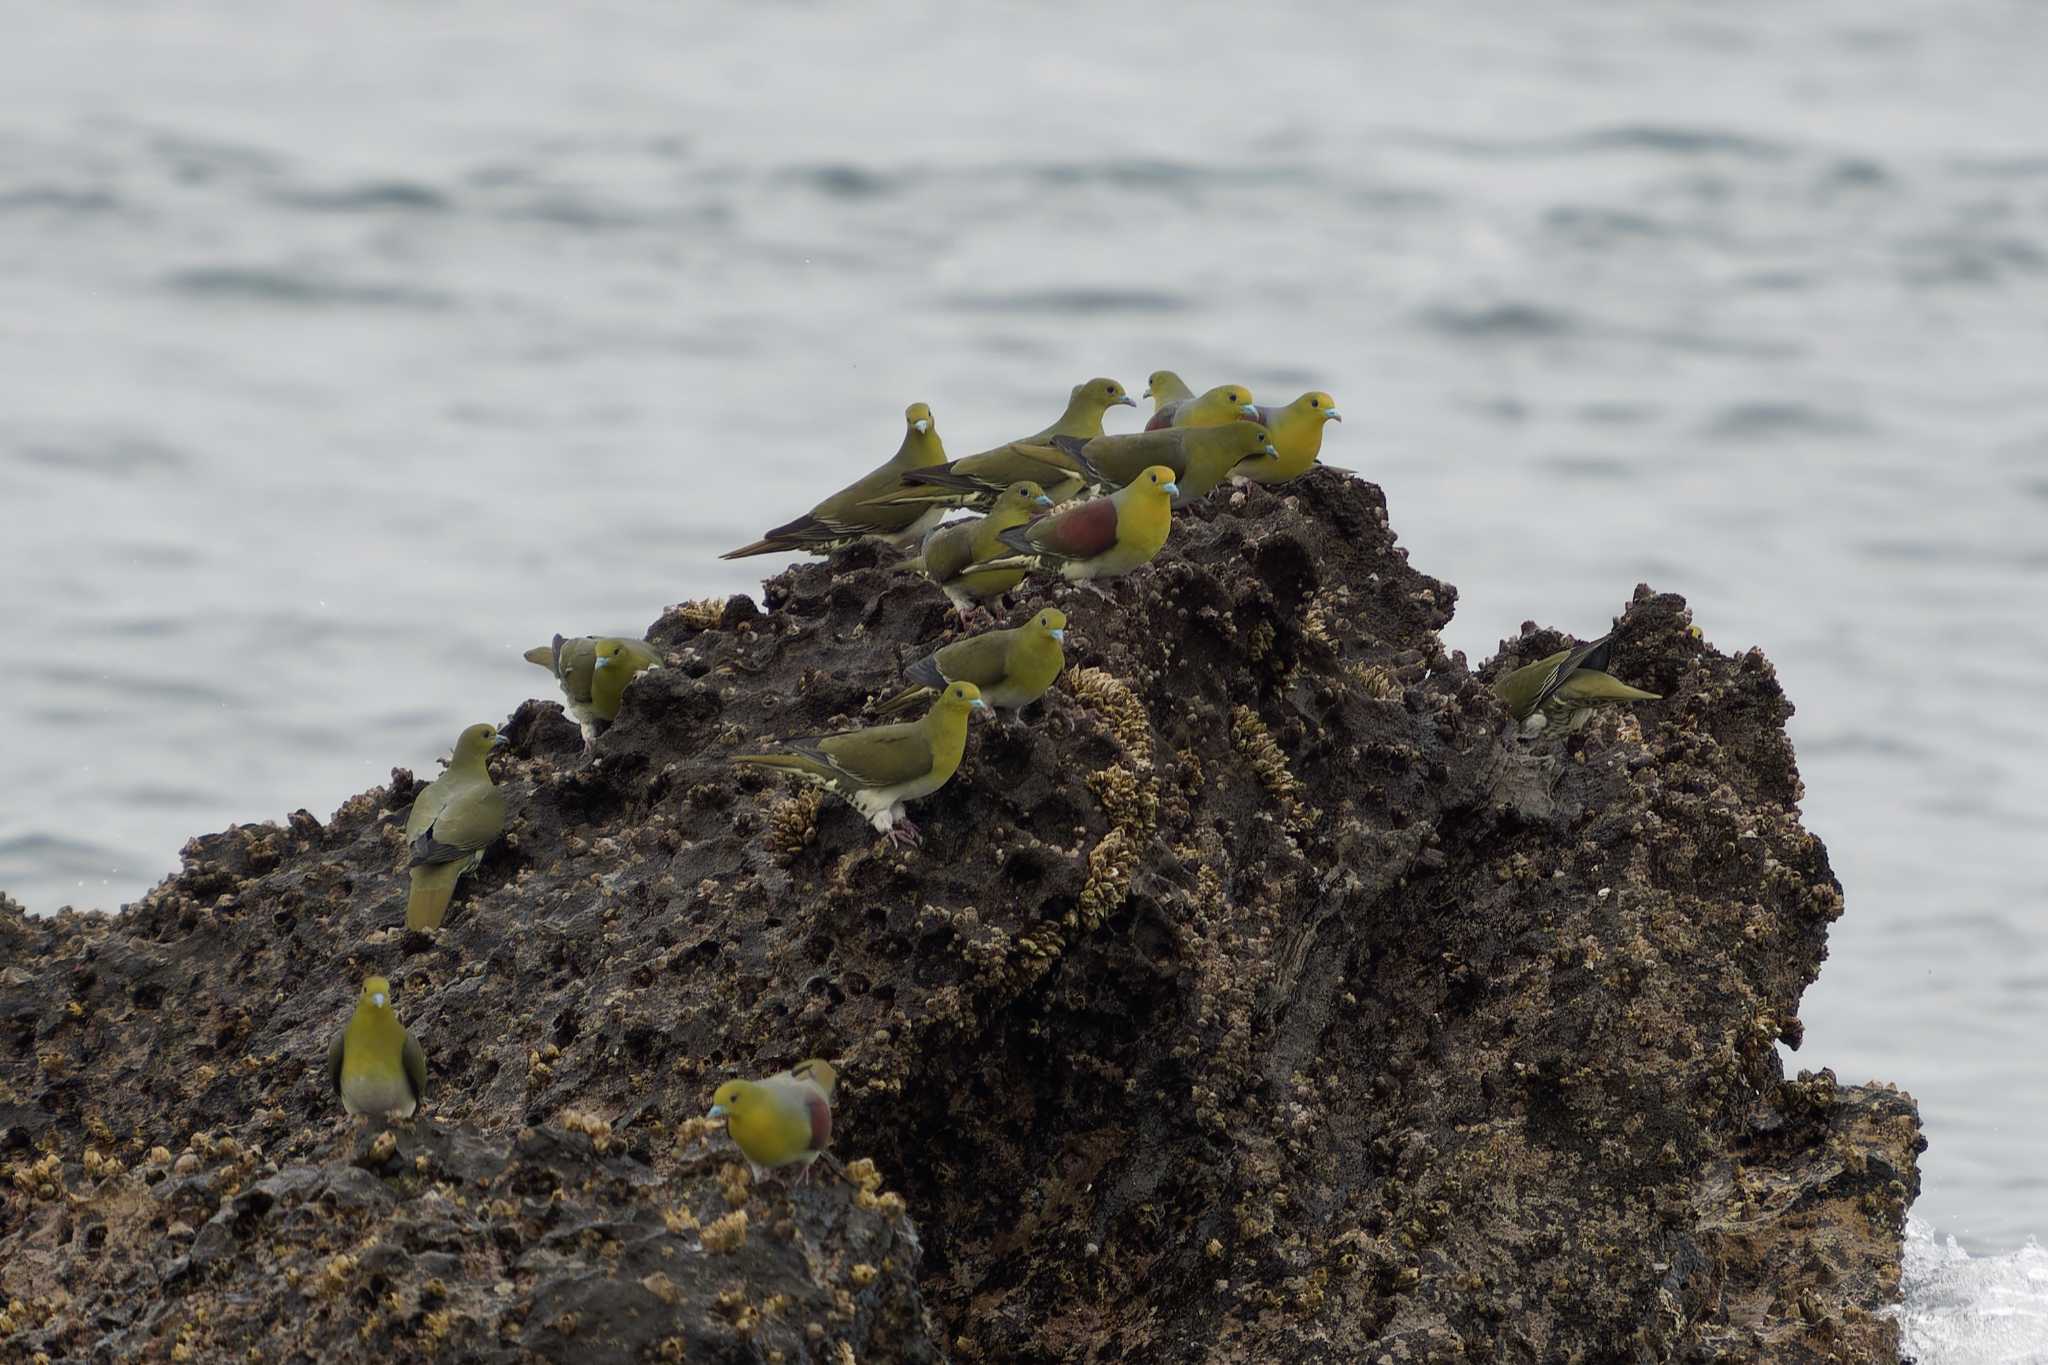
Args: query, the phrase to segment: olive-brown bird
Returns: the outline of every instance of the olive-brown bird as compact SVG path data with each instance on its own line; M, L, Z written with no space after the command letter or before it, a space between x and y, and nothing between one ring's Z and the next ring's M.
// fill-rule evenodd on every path
M331 1042L327 1058L328 1079L350 1115L411 1118L425 1095L427 1079L424 1051L399 1020L392 1005L390 984L383 976L366 978L355 1009L344 1031Z
M1054 443L1083 467L1091 483L1106 489L1121 488L1155 465L1172 469L1181 500L1205 496L1234 474L1244 474L1273 460L1277 453L1264 426L1242 421L1214 427L1169 429L1099 437L1085 443L1061 436Z
M1193 398L1176 400L1159 408L1146 423L1146 431L1172 427L1201 427L1222 425L1245 418L1258 419L1258 409L1253 406L1251 390L1246 386L1232 384L1215 387Z
M913 544L943 516L943 508L916 505L883 507L874 501L901 490L906 473L943 464L947 458L928 405L914 402L905 412L906 434L893 458L816 505L810 512L766 533L760 540L720 556L725 560L793 550L823 555L868 536L900 545Z
M954 681L974 683L984 701L999 714L1003 710L1018 711L1045 695L1066 663L1063 648L1067 616L1057 608L1044 608L1021 626L984 632L949 644L908 666L904 672L913 685L873 707L878 714L892 714L916 704Z
M772 768L818 784L855 807L874 829L898 843L916 843L920 833L904 812L906 804L937 791L956 773L964 753L969 714L986 706L973 683L950 683L921 720L782 741L784 752L733 755L734 763Z
M1558 652L1506 674L1493 684L1493 691L1506 704L1522 738L1534 738L1555 730L1568 735L1578 730L1596 707L1637 701L1658 700L1662 697L1620 682L1606 672L1612 648L1612 633L1590 643Z
M1135 406L1121 385L1111 379L1095 378L1074 386L1066 409L1056 421L1039 432L985 452L963 457L932 468L911 471L904 476L905 488L880 500L885 505L934 505L988 508L1006 487L1020 480L1038 483L1055 503L1067 500L1081 489L1081 475L1069 459L1047 445L1054 437L1065 436L1088 440L1103 434L1103 417L1110 406Z
M796 1182L801 1185L830 1141L832 1130L831 1098L836 1081L836 1071L822 1059L809 1059L788 1070L759 1081L737 1080L726 1082L715 1092L709 1117L726 1119L728 1131L758 1178L767 1172L792 1165L801 1166Z
M525 659L554 673L564 697L566 713L580 725L587 749L592 746L598 733L617 717L626 684L640 672L660 666L661 656L645 642L634 638L589 636L571 638L555 635L550 646L539 646L525 652Z
M447 768L416 797L406 826L411 884L406 910L406 927L417 931L440 927L458 880L481 862L486 848L504 829L506 810L502 794L493 786L485 763L490 750L507 742L493 725L477 723L461 732Z
M940 587L965 623L978 603L1001 596L1022 581L1026 571L1023 566L985 570L981 565L1012 554L999 538L1003 531L1026 524L1042 510L1051 506L1051 501L1035 482L1021 481L1008 486L986 516L947 523L928 534L919 555L906 563Z

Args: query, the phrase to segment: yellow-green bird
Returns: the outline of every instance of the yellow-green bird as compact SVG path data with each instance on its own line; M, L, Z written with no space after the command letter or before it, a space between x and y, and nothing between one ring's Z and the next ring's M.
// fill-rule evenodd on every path
M440 927L459 878L481 863L485 849L502 832L506 816L505 800L491 781L485 762L490 750L507 742L492 724L479 724L466 728L458 738L451 761L441 775L417 796L406 824L411 884L406 910L406 927L415 931Z
M1055 438L1055 443L1082 466L1090 482L1104 488L1123 487L1155 465L1171 468L1182 499L1206 496L1234 473L1247 473L1276 459L1277 453L1264 426L1244 420L1221 426L1165 429L1099 437L1084 444L1071 438Z
M1063 648L1067 616L1056 608L1044 608L1021 626L984 632L949 644L905 668L905 674L914 684L874 707L878 714L890 714L907 708L954 682L966 681L975 685L984 701L999 714L1003 710L1018 711L1045 695L1066 663Z
M556 634L551 645L532 648L523 655L528 661L551 671L559 682L568 715L580 725L587 749L601 729L617 718L625 685L640 672L660 666L661 656L644 641L627 637L588 636L568 638Z
M330 1081L350 1115L411 1118L425 1095L427 1080L425 1053L403 1025L392 1006L390 984L383 976L366 978L355 1009L343 1032L330 1045L327 1062Z
M1169 370L1162 370L1151 373L1143 396L1153 399L1155 414L1172 404L1194 397L1193 391L1177 373Z
M804 1183L813 1164L829 1144L832 1130L831 1094L836 1083L836 1071L822 1059L810 1059L789 1070L759 1081L737 1080L726 1082L715 1092L709 1117L726 1119L728 1132L758 1176L768 1171L797 1164L802 1168L795 1183Z
M903 489L903 477L911 471L945 464L947 458L928 405L914 402L905 412L906 432L898 451L890 460L824 500L805 515L767 532L761 540L722 555L724 560L793 550L823 555L868 536L900 545L913 544L942 517L943 508L916 505L883 507L874 501Z
M1299 477L1313 466L1319 456L1326 422L1342 420L1331 394L1310 390L1285 407L1258 405L1261 423L1267 429L1275 450L1275 460L1249 465L1241 473L1260 483L1280 483Z
M735 755L732 761L790 773L821 786L851 804L878 831L899 843L917 843L920 830L905 815L906 804L937 791L955 774L963 756L970 713L987 706L974 684L958 681L947 686L921 720L783 741L785 752Z
M1493 684L1493 691L1507 705L1522 738L1533 738L1557 729L1567 734L1578 731L1595 707L1662 698L1619 681L1606 672L1612 645L1612 634L1585 645L1560 651L1504 675Z
M1247 386L1231 384L1215 387L1196 397L1176 400L1160 407L1147 421L1145 430L1149 431L1170 427L1201 427L1222 425L1245 418L1258 419L1258 409L1253 405L1251 391Z
M1150 562L1164 545L1171 528L1172 499L1179 492L1172 469L1162 465L1149 468L1129 484L1108 496L1075 504L1025 525L1002 533L1002 541L1038 567L1053 570L1073 581L1118 577ZM1089 586L1106 597L1092 582Z
M983 569L979 565L1011 554L999 538L1003 531L1025 524L1052 502L1035 482L1022 481L1008 486L986 516L949 523L929 533L918 556L907 562L941 588L965 622L976 604L999 596L1022 581L1026 568Z
M885 505L928 505L963 506L985 511L1008 485L1022 480L1038 483L1054 502L1065 501L1079 491L1083 479L1071 460L1047 444L1057 435L1090 439L1103 434L1103 417L1110 406L1135 406L1122 386L1110 378L1095 378L1073 386L1067 407L1058 420L1037 433L999 447L932 468L912 471L904 476L905 488L880 500Z

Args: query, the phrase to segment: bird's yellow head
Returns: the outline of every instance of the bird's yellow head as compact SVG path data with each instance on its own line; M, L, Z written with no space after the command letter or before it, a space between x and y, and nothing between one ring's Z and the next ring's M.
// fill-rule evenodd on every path
M459 736L454 749L454 762L479 762L494 748L507 742L494 725L486 723L480 723L466 728Z
M1126 391L1116 380L1105 378L1095 378L1075 386L1072 392L1072 398L1075 403L1087 402L1104 410L1112 406L1136 406Z
M1323 421L1342 421L1336 407L1334 398L1326 392L1311 391L1301 395L1289 407L1297 413Z
M1008 486L999 496L995 505L997 509L1005 511L1029 512L1052 506L1051 500L1039 484L1028 480L1020 480Z
M971 710L985 709L987 704L982 698L978 687L973 683L958 681L950 684L935 705L956 710L962 709Z
M372 976L364 980L359 1005L386 1010L390 1009L392 996L390 984L387 978L380 976Z
M905 411L905 421L912 432L919 435L930 434L934 428L933 416L928 405L922 402L910 404Z
M616 662L625 662L619 658L625 652L625 646L617 639L607 639L600 642L595 648L595 667L602 668L611 666Z
M755 1083L742 1080L728 1081L716 1091L713 1098L714 1102L708 1116L713 1118L724 1117L729 1118L744 1111L756 1094L758 1087Z
M1143 471L1130 487L1142 493L1164 498L1170 498L1178 495L1179 489L1174 471L1169 466L1155 465Z
M1068 619L1064 612L1055 608L1048 608L1039 612L1031 622L1032 627L1057 642L1063 642Z
M1177 373L1169 370L1159 370L1148 376L1147 387L1143 396L1150 398L1155 397L1166 399L1188 395L1188 387Z

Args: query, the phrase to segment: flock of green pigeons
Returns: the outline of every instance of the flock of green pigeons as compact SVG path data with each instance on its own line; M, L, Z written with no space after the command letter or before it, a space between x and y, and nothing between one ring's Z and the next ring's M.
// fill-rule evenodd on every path
M1036 571L1089 584L1140 570L1160 552L1170 533L1173 508L1236 479L1275 484L1298 478L1318 462L1325 424L1341 419L1330 394L1311 390L1284 407L1258 406L1245 385L1225 384L1196 395L1174 372L1159 371L1145 390L1155 409L1140 433L1106 434L1105 413L1134 403L1119 383L1099 377L1074 386L1060 419L1033 435L966 457L949 460L927 404L907 408L903 441L893 457L805 513L723 558L786 552L824 554L869 537L914 550L899 566L924 575L946 595L965 626L993 620L989 606ZM945 785L961 764L970 714L987 707L1016 712L1045 695L1064 667L1065 613L1046 607L1015 627L966 635L907 667L908 687L872 707L884 717L925 705L921 718L784 741L775 752L735 754L732 761L793 774L845 800L890 841L914 845L920 836L905 807ZM407 822L410 885L405 918L408 930L437 930L461 876L475 868L505 825L506 805L487 774L486 757L506 740L490 723L463 730L445 771L417 796ZM762 1081L732 1080L717 1089L712 1110L758 1173L796 1164L805 1175L829 1142L835 1071L814 1058ZM393 1011L389 981L371 976L328 1058L330 1080L349 1114L409 1119L426 1093L426 1056ZM1576 729L1597 706L1657 698L1606 673L1610 641L1604 637L1516 669L1493 685L1523 738ZM616 716L629 681L662 660L643 639L558 636L524 656L553 674L589 748ZM980 514L939 524L955 508Z

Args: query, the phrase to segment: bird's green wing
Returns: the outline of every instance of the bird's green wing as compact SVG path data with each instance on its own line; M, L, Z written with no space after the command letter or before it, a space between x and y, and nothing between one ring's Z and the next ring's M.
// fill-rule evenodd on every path
M934 582L943 584L955 578L973 562L974 535L981 518L951 522L934 530L924 541L922 555L926 574Z
M340 1093L345 1047L345 1029L344 1032L336 1035L328 1050L327 1069L331 1087L336 1093Z
M412 865L452 862L465 858L495 840L503 828L506 813L503 797L488 780L463 782L448 796L431 824L412 841Z
M986 632L958 641L943 648L932 657L945 681L930 685L943 686L948 681L968 681L984 689L1002 680L1007 674L1007 657L1017 630L1007 629Z
M926 728L921 721L869 728L790 744L790 748L826 764L863 787L892 787L926 776L933 770L934 757Z

